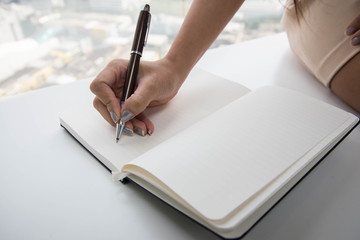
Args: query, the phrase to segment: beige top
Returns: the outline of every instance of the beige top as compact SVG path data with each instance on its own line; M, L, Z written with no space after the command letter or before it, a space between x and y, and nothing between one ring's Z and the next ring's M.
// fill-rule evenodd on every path
M291 49L300 59L310 72L314 74L317 79L322 82L325 86L329 87L331 80L340 68L355 55L360 51L360 47L351 45L350 41L350 37L345 34L346 28L360 11L360 0L348 0L344 1L338 0L302 0L303 16L299 16L299 22L296 16L295 9L293 3L286 6L285 12L282 20L282 24L287 33Z

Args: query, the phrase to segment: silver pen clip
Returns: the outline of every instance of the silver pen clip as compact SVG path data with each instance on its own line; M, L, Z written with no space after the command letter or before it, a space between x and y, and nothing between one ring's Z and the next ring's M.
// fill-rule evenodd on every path
M151 19L151 15L149 12L149 15L147 23L147 29L144 42L144 48L146 46L149 33Z

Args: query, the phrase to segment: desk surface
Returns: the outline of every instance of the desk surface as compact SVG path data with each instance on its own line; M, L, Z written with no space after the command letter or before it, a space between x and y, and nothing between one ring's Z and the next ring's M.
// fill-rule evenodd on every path
M93 102L90 98L80 99L76 96L87 95L89 79L70 84L42 89L0 100L0 239L218 239L218 237L140 188L134 184L125 185L111 180L111 175L60 126L58 116L63 110L80 101ZM360 239L360 190L360 131L358 127L265 216L243 239ZM285 34L279 34L274 36L208 51L197 66L219 75L241 83L253 89L263 85L280 85L300 91L359 115L342 102L307 73L289 49Z

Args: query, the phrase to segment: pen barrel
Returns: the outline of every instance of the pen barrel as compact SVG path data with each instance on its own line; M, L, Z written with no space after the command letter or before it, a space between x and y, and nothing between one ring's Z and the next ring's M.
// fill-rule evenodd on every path
M129 64L127 69L125 81L123 91L121 98L121 102L125 102L125 100L131 96L134 92L139 68L140 57L138 54L134 53L132 53L130 59Z
M148 34L151 15L148 11L142 10L140 13L137 23L136 30L134 36L134 38L131 50L140 54L141 55L147 39L146 39Z
M131 50L131 55L129 63L126 74L126 78L124 84L123 92L121 98L121 102L125 102L127 98L129 98L133 93L135 89L136 81L139 68L140 58L141 58L143 49L146 43L147 38L149 29L150 19L151 21L150 6L145 4L144 10L140 12L135 32L134 37L133 44Z

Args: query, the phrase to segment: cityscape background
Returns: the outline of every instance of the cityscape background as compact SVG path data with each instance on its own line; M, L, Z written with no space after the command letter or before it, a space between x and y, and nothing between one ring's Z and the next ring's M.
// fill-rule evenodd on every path
M191 0L104 0L100 1L96 0L0 0L0 97L12 95L43 87L66 83L95 76L110 61L115 58L129 58L131 44L139 12L146 2L150 4L152 17L148 42L143 54L143 59L150 60L157 60L167 52L181 25L184 18L191 4ZM211 47L215 48L281 32L280 20L283 12L283 6L279 0L246 0L243 5Z

